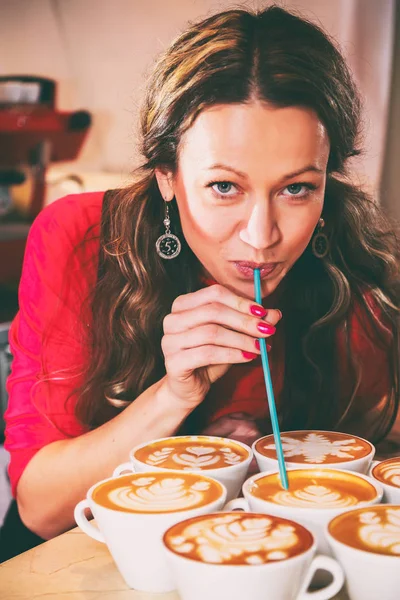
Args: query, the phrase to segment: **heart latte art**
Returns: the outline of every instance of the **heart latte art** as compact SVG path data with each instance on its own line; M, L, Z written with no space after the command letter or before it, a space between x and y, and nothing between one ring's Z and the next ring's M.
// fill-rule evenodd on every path
M222 468L239 464L249 457L248 451L237 443L221 438L210 438L206 436L179 436L153 442L136 450L133 456L139 461L153 467L159 467L163 469L171 469L187 471Z
M375 553L400 557L400 507L392 506L378 505L371 508L366 508L341 515L333 520L329 526L329 531L334 538L339 541L355 548Z
M375 489L372 484L350 472L330 470L301 469L288 471L289 489L285 490L282 488L278 474L265 475L251 482L249 486L249 494L275 504L286 506L304 508L338 509L356 506L362 502L374 500L377 495Z
M175 525L166 532L164 539L166 545L171 551L197 561L216 564L257 565L289 558L307 550L312 546L313 539L310 533L301 525L282 518L257 514L226 513L209 515L186 520Z
M299 431L285 433L281 435L282 443L285 459L289 462L320 465L347 462L368 456L372 450L371 444L363 439L337 432ZM273 440L273 436L266 436L257 442L255 447L258 452L263 455L270 458L276 458L276 448Z
M373 476L378 480L390 485L400 488L400 458L393 458L385 461L375 466L372 472Z
M223 493L223 487L216 481L196 474L186 473L176 475L169 473L149 473L145 474L131 474L116 478L99 485L93 492L93 500L97 503L108 508L125 512L159 513L164 512L171 512L190 509L206 505L217 500Z

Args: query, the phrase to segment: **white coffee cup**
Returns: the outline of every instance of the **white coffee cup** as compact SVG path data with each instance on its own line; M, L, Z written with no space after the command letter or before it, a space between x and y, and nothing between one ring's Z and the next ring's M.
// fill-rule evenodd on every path
M227 504L226 510L234 510L240 508L246 511L275 515L290 519L300 523L312 532L317 542L317 548L320 553L330 555L330 549L325 536L325 528L328 522L335 516L356 506L360 507L380 503L384 491L378 483L364 474L325 468L323 469L288 469L289 491L284 490L281 486L278 472L259 473L249 478L242 487L244 497L233 500ZM274 484L272 488L279 491L267 494L262 498L255 495L265 483ZM339 491L346 486L349 486L349 493ZM366 500L358 500L365 495ZM335 481L339 481L339 485L335 485Z
M227 488L227 500L236 498L246 477L253 455L251 448L244 443L221 437L201 435L193 435L191 436L175 436L153 440L137 446L130 451L130 462L123 463L115 469L113 475L116 476L128 471L135 472L169 470L176 472L200 472L219 481ZM151 461L146 458L150 452ZM166 462L175 466L166 466Z
M88 535L97 541L105 543L125 581L129 587L146 592L166 592L176 589L166 564L162 546L162 535L169 526L183 519L221 510L226 501L226 488L215 480L198 473L160 471L162 472L132 473L115 478L109 478L97 483L90 488L85 499L76 505L74 515L78 526ZM98 526L93 525L84 514L87 509L91 510Z
M326 531L327 538L334 555L341 564L346 576L346 587L351 600L399 600L400 593L400 505L393 505L381 504L370 508L354 509L334 518L328 525ZM391 554L392 549L396 550Z
M181 600L264 600L268 598L275 600L325 600L335 595L342 587L344 580L343 573L338 563L331 558L322 556L315 557L316 545L313 535L298 523L270 515L234 513L213 514L183 521L168 529L163 537L165 552ZM329 572L333 581L323 589L310 593L306 590L318 569Z
M281 437L286 466L296 468L331 468L352 471L367 474L375 454L375 447L368 441L362 438L345 433L319 430L298 430L300 431L282 432ZM258 439L253 443L252 448L259 468L261 472L279 469L273 434Z
M400 457L395 457L380 461L373 461L370 471L370 476L377 481L382 487L384 491L383 501L392 504L400 504Z

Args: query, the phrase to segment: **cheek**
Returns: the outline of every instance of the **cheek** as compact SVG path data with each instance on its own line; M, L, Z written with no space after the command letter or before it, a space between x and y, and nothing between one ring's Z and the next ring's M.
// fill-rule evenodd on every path
M224 210L220 211L203 205L198 201L192 201L186 197L179 204L179 210L182 227L185 237L206 239L209 241L221 242L231 237L234 231L234 225L232 217L232 213Z
M320 218L321 210L315 213L307 216L303 215L303 218L299 216L296 220L290 220L290 223L287 223L286 229L284 233L284 239L286 238L287 247L293 255L297 257L301 255L309 243L317 226L319 218Z

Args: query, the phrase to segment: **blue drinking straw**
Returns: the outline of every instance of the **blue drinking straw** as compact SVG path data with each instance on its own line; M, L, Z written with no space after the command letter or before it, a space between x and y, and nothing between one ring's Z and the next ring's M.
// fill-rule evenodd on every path
M286 490L289 488L288 480L284 457L280 435L280 431L276 409L272 382L269 365L266 343L265 338L259 338L263 370L266 388L275 444L278 460L280 479L283 486ZM261 282L259 269L254 269L255 301L262 306Z

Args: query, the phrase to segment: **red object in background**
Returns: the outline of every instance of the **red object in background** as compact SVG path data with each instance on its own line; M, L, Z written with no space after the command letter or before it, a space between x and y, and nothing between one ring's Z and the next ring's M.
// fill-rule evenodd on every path
M0 87L3 93L0 97L0 174L10 170L18 171L28 167L33 177L32 195L29 199L28 217L22 217L11 207L10 213L0 218L0 284L12 285L17 283L21 274L22 262L26 239L26 234L21 235L20 229L13 237L13 228L16 222L30 224L43 207L46 188L46 170L52 162L70 161L78 157L91 124L91 114L87 111L59 111L55 108L56 98L56 84L54 80L42 77L13 75L0 77ZM32 88L32 83L38 93L37 97L28 101L21 94L19 100L13 101L13 95L17 98L19 85L21 91L26 84Z

